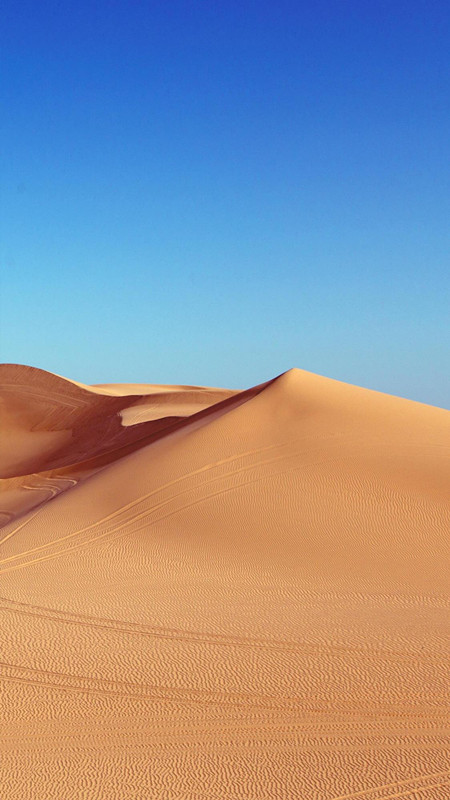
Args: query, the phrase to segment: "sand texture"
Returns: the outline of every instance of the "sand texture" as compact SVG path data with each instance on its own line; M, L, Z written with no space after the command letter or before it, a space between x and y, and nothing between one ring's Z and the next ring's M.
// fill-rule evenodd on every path
M450 795L447 716L449 469L450 413L443 410L355 387L295 369L245 392L191 386L115 385L89 387L31 367L0 366L2 422L0 456L0 697L1 731L0 796L4 800L337 800L446 800Z

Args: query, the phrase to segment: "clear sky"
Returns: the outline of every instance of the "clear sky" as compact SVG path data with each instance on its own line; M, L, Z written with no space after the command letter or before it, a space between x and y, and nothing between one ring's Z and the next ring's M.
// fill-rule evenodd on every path
M450 222L450 8L447 0L216 0L3 0L1 25L1 289L1 360L38 366L85 382L197 383L241 387L267 380L292 366L437 405L450 404L448 335Z

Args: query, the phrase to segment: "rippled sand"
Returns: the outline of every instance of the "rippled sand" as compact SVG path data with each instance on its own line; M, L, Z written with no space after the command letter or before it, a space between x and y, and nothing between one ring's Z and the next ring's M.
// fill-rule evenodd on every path
M446 750L447 618L449 412L293 370L243 393L202 387L138 385L87 387L31 367L0 366L2 408L0 529L0 651L1 723L0 796L6 800L276 800L392 800L446 800L450 794L450 774Z

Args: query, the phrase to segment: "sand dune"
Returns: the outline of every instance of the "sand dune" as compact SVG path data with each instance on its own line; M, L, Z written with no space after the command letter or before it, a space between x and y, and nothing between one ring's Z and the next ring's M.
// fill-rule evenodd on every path
M88 387L33 368L4 364L0 369L2 407L0 573L2 731L4 735L0 772L1 797L18 799L217 800L389 800L393 797L444 800L450 793L446 719L447 658L448 470L450 414L443 410L350 386L296 369L242 393L202 387L131 385Z
M0 526L23 512L37 506L90 475L98 468L149 442L196 411L201 410L233 394L226 390L197 387L163 387L130 385L91 387L30 367L14 365L0 365L0 403L2 436L0 442L0 479L10 479L2 481L2 501L0 509Z

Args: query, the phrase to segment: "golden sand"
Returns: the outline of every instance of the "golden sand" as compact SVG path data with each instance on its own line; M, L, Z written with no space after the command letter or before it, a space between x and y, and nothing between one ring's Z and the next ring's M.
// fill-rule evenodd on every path
M1 735L0 783L2 800L319 800L444 800L450 796L450 775L446 747L447 616L449 412L293 370L245 392L199 387L132 385L88 387L31 367L0 366L3 417L0 462L3 492L0 497Z

